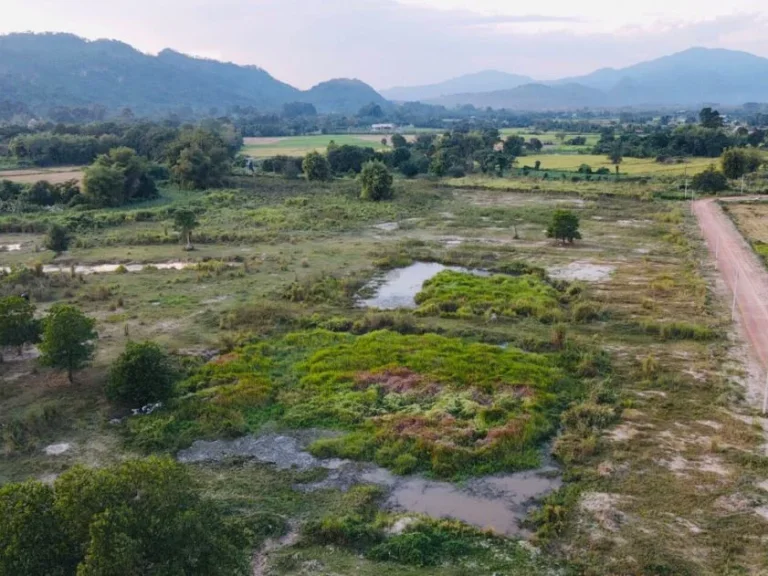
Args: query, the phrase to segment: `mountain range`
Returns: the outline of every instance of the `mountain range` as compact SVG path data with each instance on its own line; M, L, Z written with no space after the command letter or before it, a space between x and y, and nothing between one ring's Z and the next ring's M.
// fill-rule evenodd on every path
M359 80L339 79L324 82L307 91L302 91L276 79L257 66L242 66L189 56L167 49L154 56L143 53L122 42L111 40L88 41L70 34L24 34L0 35L0 100L23 102L32 111L45 114L51 107L100 104L115 112L127 106L138 115L150 115L190 108L194 111L205 112L213 108L220 110L234 105L255 107L261 111L279 110L283 104L296 101L312 103L320 113L353 113L372 102L385 107L390 104L371 87Z
M588 75L549 82L527 84L509 89L480 92L471 91L425 99L430 103L451 106L468 104L483 107L535 110L606 107L695 106L710 103L726 106L736 106L749 102L768 102L768 59L744 52L721 49L692 48L685 51L620 69L607 68L598 70ZM457 78L452 83L462 85L462 78Z
M391 88L380 93L358 79L333 79L303 91L280 81L258 66L244 66L188 56L167 48L154 57L116 40L89 41L67 33L0 35L0 107L13 110L16 104L41 115L59 106L78 107L96 104L106 107L111 115L128 106L136 115L149 116L184 110L205 114L234 106L251 107L263 112L278 111L288 102L312 103L319 112L351 114L372 103L389 110L392 101L419 101L451 107L463 105L521 110L563 110L583 108L654 107L694 107L705 103L733 107L749 102L768 102L768 59L739 51L697 48L620 69L605 68L584 76L539 83L526 76L489 70L423 86Z

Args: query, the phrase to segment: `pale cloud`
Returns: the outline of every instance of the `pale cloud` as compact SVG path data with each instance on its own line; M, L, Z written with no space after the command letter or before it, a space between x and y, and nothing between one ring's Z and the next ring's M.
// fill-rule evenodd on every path
M468 72L494 68L545 79L582 74L604 66L620 67L695 46L721 47L745 50L768 57L768 11L763 0L737 0L716 4L700 0L649 0L625 6L610 0L552 0L525 8L504 0L164 0L135 0L118 8L102 0L4 0L0 33L19 31L68 31L90 38L117 38L153 54L167 46L191 54L261 66L282 80L303 88L332 77L357 77L379 88L436 81Z

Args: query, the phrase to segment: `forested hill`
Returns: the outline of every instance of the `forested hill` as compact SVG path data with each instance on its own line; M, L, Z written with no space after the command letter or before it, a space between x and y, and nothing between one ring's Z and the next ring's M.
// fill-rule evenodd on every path
M57 107L104 106L112 115L128 107L134 114L145 116L187 111L206 113L213 109L222 111L232 106L253 106L261 111L280 110L285 103L296 102L312 103L320 113L351 113L372 102L384 106L388 102L368 85L357 80L330 80L308 91L301 91L272 77L268 72L255 66L243 66L187 56L171 50L165 50L156 56L141 53L125 43L111 40L88 41L70 34L13 34L0 37L0 102L6 109L22 105L32 112L44 114Z

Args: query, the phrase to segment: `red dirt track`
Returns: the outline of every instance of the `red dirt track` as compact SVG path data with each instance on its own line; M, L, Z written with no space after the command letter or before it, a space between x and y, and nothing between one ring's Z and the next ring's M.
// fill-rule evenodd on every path
M731 295L736 291L736 310L754 354L764 369L768 369L768 272L736 227L714 199L704 199L693 202L693 211L697 218L704 238ZM744 197L732 199L743 201Z

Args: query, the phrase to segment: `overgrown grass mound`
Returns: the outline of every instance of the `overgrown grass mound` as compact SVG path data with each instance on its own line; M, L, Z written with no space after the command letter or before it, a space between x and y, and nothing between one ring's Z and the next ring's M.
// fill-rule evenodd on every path
M422 290L416 297L416 302L419 306L416 313L422 315L437 315L462 318L481 317L532 317L545 321L556 321L562 316L558 291L543 280L540 276L531 275L517 276L495 275L486 277L446 270L424 283Z
M558 366L557 358L435 335L404 335L384 330L360 336L317 330L289 334L283 338L246 346L205 366L180 386L183 397L168 409L150 416L128 420L133 443L146 449L182 447L197 438L231 437L257 430L267 419L294 428L320 427L347 431L346 435L316 442L311 449L317 456L373 460L400 473L427 471L444 478L537 466L539 445L555 430L560 413L581 387Z

